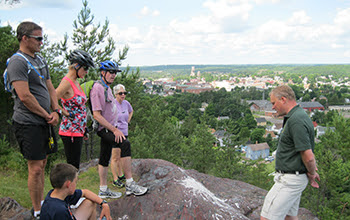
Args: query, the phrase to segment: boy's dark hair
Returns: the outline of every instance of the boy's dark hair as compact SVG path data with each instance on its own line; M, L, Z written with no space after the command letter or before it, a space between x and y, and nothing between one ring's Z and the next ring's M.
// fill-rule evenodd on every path
M38 30L42 30L42 27L33 22L27 21L20 23L17 28L17 38L20 43L21 41L23 36L27 36L31 35L33 31Z
M70 164L62 163L58 163L60 164L56 164L52 169L50 173L50 181L53 188L62 188L63 184L68 180L73 181L75 178L78 172L78 169L72 165Z

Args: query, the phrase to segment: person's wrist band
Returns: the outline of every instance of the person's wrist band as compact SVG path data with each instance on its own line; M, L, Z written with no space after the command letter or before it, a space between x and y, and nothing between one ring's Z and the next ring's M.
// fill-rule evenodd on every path
M56 109L52 111L56 112L61 118L62 114L62 110L60 109Z
M101 209L103 205L104 204L106 203L107 205L107 201L106 200L102 200L102 201L100 204Z
M74 119L74 116L72 112L69 112L69 116L68 116L70 119Z

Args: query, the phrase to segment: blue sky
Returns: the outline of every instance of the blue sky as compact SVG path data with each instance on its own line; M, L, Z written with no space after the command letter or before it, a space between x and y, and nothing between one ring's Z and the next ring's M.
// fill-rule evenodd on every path
M178 0L174 1L156 0L138 0L126 1L104 0L89 0L89 5L95 17L94 23L104 23L106 17L110 23L110 34L117 43L118 50L122 49L127 44L130 48L127 59L121 65L140 66L175 64L257 64L322 63L349 63L350 57L350 0ZM77 0L22 0L20 4L10 7L4 4L4 0L0 0L0 22L1 26L9 24L15 29L20 22L26 20L34 21L43 27L51 42L60 41L65 33L71 34L73 27L72 25L82 7L82 2Z

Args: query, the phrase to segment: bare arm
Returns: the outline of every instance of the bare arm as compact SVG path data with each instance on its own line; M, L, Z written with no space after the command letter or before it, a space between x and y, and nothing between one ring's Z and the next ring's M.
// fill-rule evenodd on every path
M128 122L129 124L133 115L133 111L129 113Z
M102 126L108 130L112 131L115 136L115 140L118 144L119 143L126 139L125 138L124 134L118 129L111 124L102 116L100 111L93 111L93 116L96 121Z
M71 97L70 90L72 90L70 83L66 80L62 80L60 84L56 89L57 100L60 100L62 98L67 99ZM62 110L62 114L68 117L70 113L65 110L60 106L58 107Z
M54 110L59 108L56 92L54 87L50 79L46 80L46 83L50 97L51 103L51 109L53 109ZM59 117L58 113L54 112L53 111L50 115L52 116L52 120L48 121L48 123L54 126L57 125L58 121L59 121Z
M53 118L39 103L32 93L30 92L28 82L26 81L13 81L12 84L19 98L24 105L32 112L42 117L47 121L51 121Z
M82 192L82 196L91 201L98 204L101 204L103 200L94 193L87 189L83 189ZM112 219L110 213L110 208L108 204L107 203L103 203L105 204L102 204L102 208L100 216L101 219L104 215L107 219L107 220L111 220Z
M306 167L308 172L307 173L310 183L312 187L319 188L319 186L316 180L320 181L320 178L318 173L317 172L317 168L315 158L313 153L311 149L307 149L309 150L301 151L301 153L300 151L303 162Z

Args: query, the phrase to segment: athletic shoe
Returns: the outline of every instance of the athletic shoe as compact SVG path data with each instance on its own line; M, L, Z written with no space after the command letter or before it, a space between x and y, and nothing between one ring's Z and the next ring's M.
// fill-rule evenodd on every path
M148 190L148 188L137 185L135 181L131 181L133 182L129 185L130 186L126 185L126 195L130 195L133 194L137 196L144 195Z
M99 190L99 192L98 196L101 198L112 198L112 199L116 198L120 198L122 195L123 194L119 192L115 192L110 190L109 189L108 187L106 191L103 191Z
M34 216L34 208L32 207L30 211L31 215L32 215L32 219L35 220L40 220L40 215L36 216Z
M115 186L119 188L121 188L125 186L125 185L119 178L115 181L113 181L113 186Z
M118 180L125 182L126 178L125 179L125 175L124 175L120 177L118 175Z

